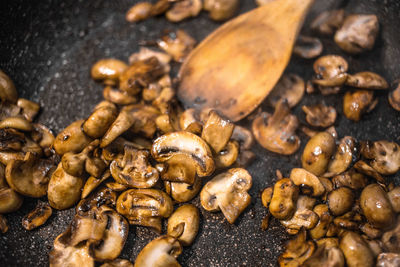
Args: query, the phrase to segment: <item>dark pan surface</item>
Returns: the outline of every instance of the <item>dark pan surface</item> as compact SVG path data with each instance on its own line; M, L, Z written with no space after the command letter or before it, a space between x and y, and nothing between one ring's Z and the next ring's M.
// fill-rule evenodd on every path
M96 0L58 1L2 0L0 6L0 66L15 82L21 96L40 103L42 110L39 121L47 125L57 133L74 120L87 117L94 105L102 99L102 86L90 80L89 71L92 64L100 58L115 57L126 61L129 55L138 50L138 41L155 39L165 27L170 29L183 28L199 41L219 25L208 19L206 14L179 24L171 24L163 18L157 18L135 25L126 23L124 17L126 10L137 1L100 1ZM248 168L253 177L252 203L234 225L229 225L220 213L212 214L201 210L202 217L199 235L192 246L185 249L178 261L184 266L275 266L277 257L287 237L277 221L273 220L267 232L260 231L260 224L265 212L259 198L259 191L275 182L275 169L280 169L286 176L294 166L299 166L301 149L296 155L289 157L272 154L255 144L254 149L258 159ZM73 210L57 211L45 225L31 232L24 230L21 225L21 218L34 207L38 200L26 198L21 211L6 215L11 229L5 234L0 236L0 266L48 266L48 255L55 237L66 229L73 215ZM352 0L346 6L346 12L373 13L378 15L381 25L381 32L374 50L354 58L344 55L349 62L350 72L369 70L382 74L391 83L400 77L400 22L399 18L400 4L397 0L379 1ZM400 115L388 106L387 93L378 93L379 103L375 110L358 123L351 122L344 117L342 111L342 95L327 96L307 95L294 110L301 122L305 121L300 108L302 104L324 102L338 108L339 116L335 125L340 137L351 135L360 140L367 139L375 140L382 139L400 141ZM132 227L121 257L129 259L133 262L138 253L156 234L142 227ZM288 71L296 72L306 79L311 78L313 61L293 58ZM338 6L336 1L319 1L315 5L309 16L310 19L323 10ZM331 53L343 54L333 43L330 38L326 38L324 54ZM253 0L243 0L239 11L243 12L255 7ZM308 138L301 134L302 149ZM198 197L193 202L199 204Z

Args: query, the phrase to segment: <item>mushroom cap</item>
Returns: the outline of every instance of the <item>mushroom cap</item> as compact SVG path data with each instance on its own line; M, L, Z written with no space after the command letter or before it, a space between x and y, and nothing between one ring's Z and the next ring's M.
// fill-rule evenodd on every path
M205 0L204 2L203 9L209 11L209 14L210 18L216 21L221 21L226 20L232 17L233 17L237 10L239 5L239 0Z
M90 138L83 132L82 127L84 120L79 120L72 123L60 132L56 137L54 141L53 146L58 155L62 155L68 152L78 153L93 140Z
M105 58L107 59L102 59L98 61L92 66L91 71L91 77L95 80L102 81L106 81L104 82L110 84L108 83L114 84L118 81L119 77L124 70L128 67L127 64L120 60L113 58Z
M164 183L166 192L176 201L181 203L190 201L192 199L200 192L202 184L200 178L196 178L193 185L188 184L184 183L165 181Z
M289 107L293 107L297 105L303 97L305 89L305 83L303 79L299 76L290 72L289 74L284 74L280 79L273 89L269 94L267 98L267 101L272 107L276 107L279 101L286 98Z
M348 76L345 83L346 85L358 88L365 89L370 89L381 90L390 88L386 80L381 76L373 72L367 71L363 71L365 72L360 72L352 75L348 75Z
M197 234L199 228L200 216L198 208L191 204L185 204L176 209L174 213L169 217L167 231L169 235L177 238L183 246L190 246L194 240Z
M300 168L295 168L291 170L290 178L294 184L301 187L306 187L305 190L311 190L310 194L315 197L320 196L325 193L325 188L321 182L318 177L304 169Z
M116 106L112 103L107 101L104 101L97 105L92 113L85 121L82 126L83 131L90 137L95 138L101 138L106 132L110 126L117 116L117 110Z
M208 118L205 123L202 131L201 138L205 140L208 143L215 153L219 153L223 149L225 148L232 135L235 125L230 121L219 116L217 112L213 110L211 110L208 115Z
M198 15L202 9L203 5L201 0L185 0L174 3L173 7L167 11L165 15L167 19L173 22L178 22L190 17L194 17Z
M294 54L301 57L302 58L309 59L314 58L318 56L322 53L323 49L323 46L321 41L319 38L307 36L299 35L294 46L293 51Z
M27 230L31 230L36 228L44 224L52 214L52 210L48 203L40 202L35 208L34 210L33 210L25 216L23 217L22 222L22 226Z

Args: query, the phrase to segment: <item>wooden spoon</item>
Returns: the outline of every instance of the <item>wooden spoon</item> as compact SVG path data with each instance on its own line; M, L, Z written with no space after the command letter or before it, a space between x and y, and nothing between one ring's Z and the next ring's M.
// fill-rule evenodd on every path
M297 35L301 27L307 12L314 0L275 0L263 6L246 13L222 25L197 46L191 53L183 64L179 72L180 82L178 90L178 96L186 108L192 107L199 109L208 107L215 109L233 121L238 121L254 110L263 100L273 88L288 64Z

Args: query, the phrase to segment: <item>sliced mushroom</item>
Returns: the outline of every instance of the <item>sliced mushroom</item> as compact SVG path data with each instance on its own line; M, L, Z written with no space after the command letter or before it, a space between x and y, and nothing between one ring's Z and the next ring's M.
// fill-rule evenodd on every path
M17 102L17 106L21 108L21 115L27 120L31 122L33 121L36 116L39 112L40 108L40 105L34 102L23 98L19 98Z
M53 146L58 155L62 155L68 152L78 153L93 140L90 138L83 132L82 127L84 120L79 120L72 123L67 127L59 133L54 141Z
M335 238L329 237L325 237L327 238L321 238L317 240L316 241L318 247L324 246L328 249L334 247L338 248L339 246L339 240L336 236Z
M174 3L174 4L171 9L169 9L166 13L166 18L171 21L174 22L178 22L190 17L194 17L198 15L200 12L202 8L202 1L200 0L184 0Z
M120 105L127 105L136 103L138 100L136 96L129 95L127 92L117 89L115 89L110 86L106 86L103 91L103 95L104 99L115 104Z
M317 78L313 79L313 83L326 87L339 86L343 85L347 78L348 63L343 57L336 55L326 55L319 58L314 62L313 68Z
M334 39L336 43L340 48L349 53L353 54L357 54L373 48L379 29L379 24L377 16L372 14L370 15L353 14L346 17L340 29L336 33Z
M277 219L285 220L290 219L293 215L295 211L298 197L299 189L289 178L284 178L277 181L274 186L273 196L270 203L269 208L270 213Z
M87 198L83 199L77 204L75 209L77 213L85 213L89 212L92 208L99 208L104 205L106 205L109 207L114 207L116 206L117 198L117 192L111 189L106 187L103 187L90 194Z
M376 239L382 236L382 232L381 230L374 227L369 223L365 223L361 225L360 225L359 229L360 229L362 233L364 233L367 237L372 239Z
M198 117L198 115L195 109L191 108L187 109L180 115L179 122L180 129L191 132L195 134L201 134L203 126L202 124L197 117Z
M268 187L263 190L261 195L261 199L263 206L269 209L269 205L272 199L273 191L273 187Z
M341 174L337 175L331 179L336 188L343 187L347 187L356 190L362 189L368 185L368 180L364 175L357 172L353 169L350 169L350 170Z
M4 187L0 188L0 214L13 212L19 209L22 205L23 201L23 197L21 196L16 192L12 189L7 187Z
M225 148L218 153L215 157L215 160L216 168L225 168L229 167L235 163L238 157L239 153L239 145L237 141L229 141Z
M373 142L363 142L361 150L362 155L368 159L371 159L370 165L377 171L381 174L386 175L391 175L396 173L400 168L400 147L397 143L384 140Z
M299 76L295 74L289 73L291 74L284 74L280 79L268 96L267 101L271 106L276 108L277 104L284 99L286 99L289 106L291 108L297 105L303 97L305 89L305 84L303 79Z
M400 266L400 254L396 253L380 253L377 258L377 260L376 267L391 267Z
M214 111L210 111L207 121L205 122L201 136L210 146L214 151L215 153L219 153L223 149L225 148L232 135L234 128L234 124L228 120L221 117Z
M392 91L389 93L388 98L390 104L395 110L400 111L400 82L397 87Z
M380 175L375 169L370 166L365 162L361 160L359 160L354 164L353 168L359 172L373 178L379 182L384 184L385 182L385 178Z
M396 220L396 224L395 224L394 228L386 232L382 235L382 240L385 250L385 251L395 253L400 253L400 217L398 216Z
M107 261L100 266L101 267L134 267L134 266L129 260L123 259L119 259L120 258L111 261Z
M190 204L186 204L181 206L172 214L168 220L168 224L167 231L168 235L177 238L183 246L190 246L193 242L197 234L199 227L200 217L199 211L194 205Z
M87 179L84 186L82 190L81 199L85 198L95 189L111 175L109 170L107 170L98 178L91 176Z
M182 252L182 247L179 241L173 237L166 235L164 235L153 240L144 247L140 252L137 257L135 261L134 267L157 267L161 266L178 267L182 266L175 260Z
M0 215L0 233L4 234L8 231L9 227L8 226L8 222L6 218L1 214Z
M295 168L291 170L290 178L293 182L293 183L301 188L302 193L310 195L317 197L323 195L325 192L325 188L321 182L318 177L304 169L300 168Z
M54 152L50 151L52 150L53 143L55 139L54 135L53 135L52 131L45 126L41 124L37 123L33 124L33 130L31 133L32 140L40 145L40 146L43 150L46 156L49 156Z
M161 64L163 65L165 73L169 73L170 69L170 68L169 64L172 58L171 56L165 53L153 50L145 47L141 47L137 53L134 53L130 55L129 60L130 64L137 61L144 60L148 59L152 57L156 57ZM163 78L161 78L156 84L162 86L163 81L159 81ZM169 79L169 75L164 75L164 79ZM151 86L152 84L148 85Z
M132 224L152 227L152 228L161 233L161 217L167 218L173 213L173 206L171 198L163 191L155 189L131 189L124 192L118 197L117 204L117 211L128 219L129 223Z
M209 12L209 14L210 18L216 21L221 21L229 19L234 16L239 6L239 0L204 0L204 5L203 9Z
M353 75L348 75L347 79L345 84L349 86L350 86L362 89L373 89L377 90L380 89L380 90L389 88L389 86L386 80L381 76L373 72L367 71L363 72L360 72Z
M150 2L139 2L130 8L127 12L125 17L128 22L138 22L146 19L150 17L153 6Z
M2 102L9 102L13 104L15 104L16 103L18 98L18 94L14 84L10 77L1 70L0 71L0 98Z
M400 187L395 187L387 193L387 195L388 197L392 207L395 212L398 213L400 212Z
M76 153L68 152L63 155L61 159L62 169L63 167L64 171L70 175L79 177L82 176L85 168L85 163L88 158L90 153L98 146L99 142L99 140L95 140L92 142L79 153Z
M317 250L314 253L314 254L303 263L302 266L307 267L317 267L321 266L328 267L344 267L345 265L345 261L344 256L342 252L339 248L334 247L330 248L326 248L325 246L318 246Z
M203 188L200 194L200 200L203 208L208 211L217 211L221 210L228 222L232 224L250 203L251 198L248 192L252 185L252 179L249 173L244 169L238 168L234 168L216 176L207 183Z
M296 41L295 45L293 49L293 53L298 56L302 58L309 59L314 58L318 56L322 53L323 49L323 46L321 41L319 38L307 36L299 35Z
M331 35L342 25L344 18L344 9L339 9L335 10L331 10L325 11L320 14L311 22L310 26L312 30L324 35Z
M367 243L365 241L360 235L354 232L349 231L344 233L341 237L340 242L340 248L344 255L346 260L347 266L352 267L362 266L366 267L370 267L374 266L374 259L373 254Z
M232 139L238 141L240 145L240 151L250 150L254 142L254 139L252 134L251 131L246 128L236 125L235 125L231 138Z
M185 183L173 182L165 181L165 189L168 194L176 201L181 203L190 201L192 199L200 192L202 183L201 182L200 178L196 178L193 185L192 185Z
M27 230L32 230L44 224L49 218L52 214L52 210L48 203L40 202L35 208L35 209L22 218L22 226Z
M168 133L156 139L153 143L151 153L154 159L155 159L159 162L165 162L169 160L176 155L181 154L185 154L188 158L193 160L196 164L197 174L201 177L210 175L214 169L214 162L212 158L212 154L210 149L207 143L202 139L196 135L188 132L182 131L176 132Z
M175 32L170 32L157 41L158 46L167 53L172 56L175 61L179 62L183 62L184 60L194 47L196 42L192 37L182 30L178 30Z
M285 250L278 258L278 262L280 266L301 266L307 259L311 257L316 249L315 243L311 240L307 241L307 234L305 229L302 229L297 235L294 239L288 241L285 246Z
M186 183L191 185L195 182L196 176L196 168L197 164L193 159L184 154L177 154L172 157L167 161L165 162L166 164L161 176L164 181L178 182L182 183Z
M110 165L110 170L113 177L118 183L125 184L131 187L142 188L150 188L154 186L157 182L159 177L159 173L156 169L152 167L148 161L150 154L147 150L138 150L134 148L129 146L125 146L124 151L124 155L122 158L113 160Z
M114 85L118 83L118 80L120 76L128 67L123 61L117 59L111 58L107 58L109 59L102 59L98 61L92 66L91 71L91 76L94 80L103 81L103 83L107 84L108 85Z
M329 210L328 205L324 204L318 204L313 208L313 212L319 217L319 220L317 224L313 229L309 230L309 234L313 239L317 239L325 237L326 234L329 226L333 220L333 218L329 212Z
M103 136L117 116L117 109L114 104L107 101L102 101L95 107L93 112L83 124L82 127L83 131L90 137L95 138L100 138Z
M326 106L323 104L316 104L318 105L308 106L302 106L302 110L306 113L306 121L311 125L315 127L321 127L325 128L330 126L334 123L336 119L337 113L334 107L330 106Z
M336 152L332 159L329 163L327 171L324 175L326 177L331 177L337 175L339 175L344 172L348 169L353 160L353 157L355 153L355 142L354 138L350 136L345 136L347 137L342 138L340 142L337 147Z
M12 128L17 130L26 131L32 131L33 128L31 123L29 121L22 117L16 116L18 117L9 117L4 119L0 121L0 129L7 128Z
M328 195L327 200L329 208L329 211L335 216L339 216L344 214L349 211L350 211L353 206L355 198L355 196L352 190L346 187L341 187L331 191Z
M294 133L298 126L298 121L296 116L291 114L287 101L283 100L278 103L272 116L264 112L254 119L252 126L252 130L255 138L261 146L273 152L285 155L290 155L297 151L300 145L300 138Z

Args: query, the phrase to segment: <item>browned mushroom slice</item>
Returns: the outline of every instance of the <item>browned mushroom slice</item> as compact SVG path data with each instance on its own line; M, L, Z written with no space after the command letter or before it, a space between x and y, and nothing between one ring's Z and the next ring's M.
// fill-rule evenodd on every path
M166 161L166 167L161 174L162 180L167 181L185 183L192 185L195 181L196 177L196 170L197 164L194 159L191 158L184 154L177 154Z
M166 18L171 21L174 22L178 22L190 17L194 17L198 15L200 12L202 8L202 1L200 0L182 0L175 3L174 4L171 9L169 9L166 13Z
M31 133L32 140L40 145L41 148L43 149L46 156L50 156L52 154L51 149L55 138L51 130L49 129L45 126L41 124L36 123L34 124L33 125L33 130Z
M319 218L319 220L317 224L314 228L309 231L310 236L314 239L324 238L326 234L329 226L331 223L333 219L329 212L328 205L324 204L318 204L320 205L316 205L313 209L313 211Z
M174 100L175 94L175 90L170 87L167 87L163 88L158 96L152 102L152 106L157 107L160 112L164 114L168 112L169 109L171 104L175 99Z
M186 110L180 115L179 119L179 123L180 129L196 134L201 134L203 126L203 124L199 121L198 116L198 115L195 109L191 108Z
M344 256L341 250L337 247L327 248L324 246L318 246L317 250L314 253L314 254L303 263L302 266L307 267L316 267L320 266L333 267L344 267L345 265L345 261Z
M3 102L0 106L0 120L2 120L9 117L14 117L19 115L20 114L21 108L14 104L9 103L7 102ZM1 84L0 86L1 88Z
M324 175L324 177L332 177L336 175L338 175L342 173L348 169L353 160L353 156L355 153L355 140L351 136L347 136L343 138L342 138L340 142L337 147L336 152L332 159L329 163L327 171Z
M322 53L323 49L323 46L321 41L319 38L300 35L301 36L298 36L297 40L293 49L293 53L298 56L302 58L309 59L314 58L318 56Z
M385 267L400 266L400 254L396 253L380 253L377 258L376 267Z
M217 211L221 210L228 222L232 224L251 202L251 197L248 192L252 185L252 179L249 173L244 169L238 168L234 168L216 176L204 186L200 194L200 200L203 208L208 211Z
M35 208L22 219L22 226L27 230L32 230L44 224L49 218L52 214L52 210L48 203L40 202Z
M283 178L278 180L275 184L272 198L269 206L269 210L272 215L276 218L285 220L290 219L295 211L298 197L299 193L299 189L293 182L293 181L288 178Z
M146 19L150 17L153 6L150 2L139 2L130 8L127 12L125 17L128 22L138 22Z
M106 84L109 85L114 85L118 83L118 80L120 76L128 67L123 61L116 59L112 58L108 58L106 59L102 59L98 61L92 66L91 71L91 76L94 80L101 81Z
M172 56L175 61L179 62L183 62L186 57L191 51L195 47L196 41L192 37L182 30L178 30L175 32L170 32L157 41L158 46L163 50Z
M196 135L188 132L180 131L166 134L156 139L153 144L151 152L153 158L160 162L166 162L172 157L178 154L184 154L195 162L197 166L196 168L197 174L201 177L210 175L214 170L214 163L211 151L207 143L202 139Z
M118 258L118 259L113 260L111 261L107 261L100 266L101 267L134 267L134 266L129 260L123 259Z
M182 247L179 241L173 237L166 235L164 235L153 240L144 247L140 252L137 257L135 261L134 267L157 267L161 266L178 267L182 266L175 260L182 252Z
M198 208L191 204L186 204L181 206L172 214L168 220L168 225L167 229L168 235L177 238L183 246L190 246L193 242L197 234L199 228L200 216Z
M102 187L91 194L87 198L83 199L77 204L75 209L77 213L87 213L90 209L94 208L98 208L102 206L102 205L106 205L110 207L115 207L117 199L117 192L111 189L106 187Z
M343 112L346 117L351 120L355 121L359 121L364 113L367 113L374 109L377 103L377 98L374 102L374 92L366 90L357 90L355 91L347 91L344 97L343 102Z
M90 153L98 146L99 142L99 140L95 140L92 142L79 153L76 153L68 152L63 155L61 159L61 163L64 170L64 171L70 175L75 176L82 176L83 173L85 168L85 163L88 158Z
M181 203L190 201L192 199L200 192L202 183L201 182L200 178L196 178L193 185L188 184L184 183L173 182L165 181L165 189L168 194L176 201Z
M351 267L360 266L370 267L374 266L374 259L373 254L370 248L363 238L358 234L354 232L348 231L342 235L340 242L340 248L344 255L346 260L347 266Z
M0 214L0 233L4 234L5 233L7 232L9 228L8 226L8 222L6 218L5 219L4 215Z
M109 170L107 170L98 178L91 176L87 179L84 186L82 190L81 199L85 198L105 180L111 176L109 175L111 175Z
M345 84L349 86L350 86L362 89L386 89L390 88L386 80L381 76L373 72L367 71L363 72L360 72L353 75L348 75L347 79Z
M15 104L16 103L18 98L18 94L14 84L10 77L1 70L0 71L0 99L4 102L9 102L13 104Z
M163 191L155 189L131 189L124 192L118 197L117 204L117 211L128 219L129 223L132 224L153 227L157 232L161 232L161 218L167 218L173 213L173 206L171 198Z
M68 152L78 153L93 140L90 138L83 132L82 127L84 120L79 120L72 123L58 134L54 142L53 146L58 155L62 155Z
M375 179L379 182L384 184L385 182L385 178L380 175L375 169L370 166L365 162L361 160L360 160L356 162L353 167L359 172L366 175L371 177Z
M83 186L83 180L81 177L77 177L70 175L63 170L61 162L53 173L50 179L47 192L50 205L54 208L59 209L65 209L70 207L76 203L79 199L81 194L81 189Z
M7 187L4 187L0 188L0 214L13 212L19 209L22 205L23 201L23 197L21 196L16 192L12 189Z
M209 13L210 18L216 21L221 21L226 20L232 17L233 17L237 10L239 5L239 0L205 0L203 9L208 11Z
M152 167L148 161L150 154L147 150L138 150L134 148L129 146L125 146L124 153L124 157L113 160L110 165L110 170L113 177L117 182L123 184L127 185L131 187L142 188L150 188L154 186L157 182L159 177L159 173L156 169Z
M125 244L128 234L129 230L129 226L125 218L120 215L114 210L106 206L101 206L100 211L103 215L107 217L107 225L105 229L100 243L92 243L90 247L91 255L98 261L113 260L117 258L120 254Z
M308 106L302 106L302 110L306 113L306 121L311 125L315 127L321 127L325 128L331 126L335 122L337 114L335 108L331 106L326 106L323 104L316 104L318 105Z
M121 154L123 154L125 145L126 146L130 146L139 149L151 149L151 145L152 145L150 141L146 139L136 138L132 138L131 141L127 141L127 140L121 137L117 137L112 143L103 148L101 157L106 161L110 162L115 159Z
M382 236L382 241L386 252L399 253L400 249L400 217L398 216L396 220L396 223L394 227L388 231L385 232Z
M5 129L0 129L0 150L3 151L20 151L22 148L25 142L25 135L21 132L17 130L11 128L7 128Z
M362 144L361 152L363 156L367 158L367 159L371 159L370 165L377 171L381 174L385 175L389 175L394 174L400 169L400 147L397 143L384 140L373 142L366 142Z
M232 122L219 116L217 112L211 111L207 120L204 125L203 130L201 136L210 146L214 151L215 153L219 153L223 149L224 149L231 137L235 126Z
M171 56L165 53L153 50L145 47L141 47L137 53L134 53L130 55L129 60L130 64L137 61L144 60L145 60L152 57L156 57L160 63L164 66L164 73L168 73L170 69L169 64L172 58Z
M136 96L129 95L127 92L112 88L111 86L106 86L103 91L103 96L106 100L118 105L127 105L136 103L138 100Z
M95 107L91 115L85 121L82 126L83 131L90 137L95 138L99 138L103 136L117 116L117 109L114 104L107 101L102 101Z
M301 266L313 254L316 249L315 243L311 240L307 241L307 234L305 229L302 229L297 235L294 239L288 241L285 246L285 251L278 257L278 262L280 266Z
M313 79L313 83L317 84L321 86L328 87L340 86L344 84L347 78L348 63L343 57L336 55L326 55L319 58L314 62L313 68L317 78Z
M336 33L334 38L336 43L340 48L349 53L353 54L357 54L373 48L375 41L377 35L379 30L379 24L378 19L376 15L368 15L354 14L346 17L340 29Z
M295 133L298 126L298 120L296 116L291 114L287 101L283 100L278 103L272 116L269 114L264 112L255 118L252 124L252 130L255 138L260 145L266 149L279 154L288 155L292 154L297 151L300 145L300 139Z
M216 168L225 168L229 167L235 163L238 157L239 153L239 143L236 141L229 141L225 148L221 151L215 156L215 160Z
M311 195L315 197L323 195L325 192L325 188L321 182L318 177L304 169L300 168L293 168L290 174L290 178L293 182L296 185L300 187L303 194Z
M343 187L348 187L355 190L361 189L368 185L368 180L364 175L357 172L353 169L351 169L348 171L340 174L333 177L332 181L336 188Z
M340 9L336 10L331 10L325 11L320 14L311 22L310 26L312 30L317 32L318 33L326 35L331 35L342 25L344 18L344 9Z
M395 90L394 90L389 93L388 98L390 104L395 110L400 111L400 83L399 83Z
M286 99L288 103L289 107L293 107L299 103L302 98L304 94L305 88L305 84L303 79L299 76L295 74L284 74L280 79L268 96L267 101L272 107L276 107L279 101Z
M15 117L9 117L4 119L0 121L0 129L7 128L12 128L17 130L26 131L32 131L33 128L31 123L29 121L22 117L17 116Z
M27 120L31 122L32 122L38 113L40 109L40 105L32 101L26 99L20 98L19 98L17 102L17 106L21 108L21 115Z

